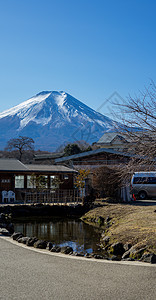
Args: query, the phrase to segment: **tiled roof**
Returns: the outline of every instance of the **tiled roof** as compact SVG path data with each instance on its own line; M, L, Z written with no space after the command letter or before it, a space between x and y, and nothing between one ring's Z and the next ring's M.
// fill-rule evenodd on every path
M38 154L34 156L34 160L38 160L49 159L55 159L63 156L64 154L64 152L57 153L55 152L56 153L42 154Z
M123 156L127 156L128 157L132 155L130 154L121 152L110 149L105 148L102 148L94 150L81 153L69 156L64 157L57 159L55 159L55 163L58 163L70 160L74 160L74 159L86 157L94 155L97 155L103 153L107 153L119 155Z
M26 171L28 170L26 166L18 160L14 159L0 159L0 171Z
M72 173L76 171L72 169L64 166L58 165L40 165L34 164L36 165L30 164L29 165L25 165L27 168L28 169L33 172L37 171L58 172L65 172Z
M76 172L76 171L70 168L64 166L58 165L37 165L29 164L26 165L22 163L18 160L14 159L0 159L0 171L11 171L32 172L53 172L68 173L72 173Z
M97 144L109 144L117 137L126 141L126 142L130 142L131 140L128 135L116 132L106 132L97 142Z

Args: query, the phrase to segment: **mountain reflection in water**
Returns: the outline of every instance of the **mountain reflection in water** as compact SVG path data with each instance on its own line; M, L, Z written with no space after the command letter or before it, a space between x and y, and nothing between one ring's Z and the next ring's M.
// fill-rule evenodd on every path
M72 247L74 251L79 252L87 253L98 252L98 247L100 236L100 231L97 229L87 224L86 224L79 220L69 220L56 220L48 222L44 222L40 221L41 222L34 221L30 222L14 223L14 227L16 232L22 232L25 236L29 236L31 237L36 236L37 238L53 242L54 244L62 246L66 246L67 245Z

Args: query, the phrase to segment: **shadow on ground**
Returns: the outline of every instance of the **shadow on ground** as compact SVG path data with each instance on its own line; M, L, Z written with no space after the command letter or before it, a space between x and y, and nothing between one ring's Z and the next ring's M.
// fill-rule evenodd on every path
M140 200L134 201L130 203L131 205L140 206L156 206L156 199L151 199L153 200Z

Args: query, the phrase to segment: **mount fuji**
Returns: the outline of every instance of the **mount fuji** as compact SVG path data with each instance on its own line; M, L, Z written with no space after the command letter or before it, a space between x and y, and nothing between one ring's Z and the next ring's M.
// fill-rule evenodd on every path
M89 143L95 142L102 136L105 131L113 131L116 122L92 109L67 93L54 91L44 91L12 108L0 113L0 149L3 150L8 140L12 138L16 138L19 136L25 136L33 138L35 142L35 149L51 151L55 151L60 145L78 140L84 140Z

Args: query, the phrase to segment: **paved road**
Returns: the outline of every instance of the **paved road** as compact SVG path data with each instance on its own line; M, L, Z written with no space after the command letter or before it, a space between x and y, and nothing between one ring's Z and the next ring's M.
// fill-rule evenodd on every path
M137 299L154 300L156 299L156 266L147 265L147 266L128 265L117 263L112 263L101 261L93 261L78 258L74 259L67 257L60 257L53 255L47 255L30 250L11 243L1 238L0 239L0 300L22 300L20 299L35 300L56 300L75 300L79 299L88 300L108 300L106 299L119 300L133 300Z
M149 200L140 200L134 201L130 203L131 205L144 206L156 206L156 199L151 199L153 200L147 199Z

